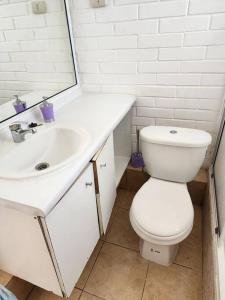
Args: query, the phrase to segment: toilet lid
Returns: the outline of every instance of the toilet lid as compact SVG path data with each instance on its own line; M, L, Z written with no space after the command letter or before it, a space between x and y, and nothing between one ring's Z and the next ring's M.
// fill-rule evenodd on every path
M190 196L188 192L186 184L166 181L153 178L150 178L147 183L145 183L135 196L131 208L131 214L138 226L144 230L144 231L156 236L167 237L174 236L180 234L193 225L194 211Z

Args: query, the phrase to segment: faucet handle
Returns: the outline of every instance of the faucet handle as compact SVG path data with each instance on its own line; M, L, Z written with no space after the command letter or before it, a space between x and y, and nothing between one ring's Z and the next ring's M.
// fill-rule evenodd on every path
M12 131L17 131L21 129L22 127L20 123L16 123L9 125L9 129Z
M44 125L42 123L38 124L34 122L32 122L27 126L30 128L35 128L39 126L40 126Z

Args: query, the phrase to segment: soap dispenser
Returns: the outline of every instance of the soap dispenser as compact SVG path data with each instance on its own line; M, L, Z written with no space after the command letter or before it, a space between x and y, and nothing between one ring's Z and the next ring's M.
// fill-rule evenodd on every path
M16 111L16 113L19 113L25 111L27 107L26 102L21 100L18 95L14 95L14 96L16 99L13 103L13 105Z
M45 97L42 97L44 101L40 104L40 109L42 113L44 121L48 123L55 121L54 115L53 104L48 102L47 100L48 98L44 96Z

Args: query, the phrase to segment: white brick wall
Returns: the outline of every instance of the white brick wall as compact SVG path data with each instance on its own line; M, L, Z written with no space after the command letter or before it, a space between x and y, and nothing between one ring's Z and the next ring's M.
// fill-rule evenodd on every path
M69 86L74 83L74 76L66 23L65 14L63 10L63 0L46 0L47 4L47 13L38 15L33 14L31 8L31 0L6 0L0 2L0 105L12 98L14 94L20 95L37 90L42 90L49 91L49 95ZM95 72L96 70L89 68L83 69L85 72L90 71Z
M107 7L96 9L90 8L88 0L73 0L73 10L75 34L79 64L84 90L95 92L128 93L137 95L136 105L133 110L133 134L134 150L136 143L135 128L154 124L161 125L181 126L204 129L210 132L215 139L217 127L217 122L222 105L225 83L225 0L172 0L168 1L158 0L107 0Z

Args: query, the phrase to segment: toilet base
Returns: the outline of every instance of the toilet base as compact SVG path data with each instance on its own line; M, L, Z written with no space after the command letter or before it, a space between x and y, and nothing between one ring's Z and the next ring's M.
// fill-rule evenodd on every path
M180 244L172 245L157 245L144 240L140 239L140 253L142 257L146 259L161 265L168 266L173 263L176 257L178 251L179 245Z

